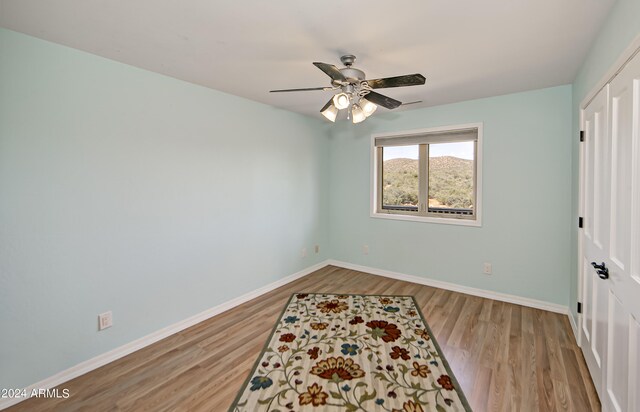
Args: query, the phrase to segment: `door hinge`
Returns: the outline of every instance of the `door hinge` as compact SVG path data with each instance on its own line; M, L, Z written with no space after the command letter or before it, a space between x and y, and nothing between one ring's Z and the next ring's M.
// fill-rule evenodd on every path
M579 228L583 228L583 217L579 217L578 222L578 226Z
M577 313L580 314L582 313L582 304L581 302L577 302Z
M584 142L584 131L581 130L579 134L580 140L580 142Z

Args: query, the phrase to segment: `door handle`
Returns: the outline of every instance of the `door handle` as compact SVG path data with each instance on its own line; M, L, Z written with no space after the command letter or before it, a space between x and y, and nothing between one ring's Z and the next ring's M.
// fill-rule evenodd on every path
M600 278L604 280L609 278L609 271L604 262L600 263L602 264L598 264L595 262L591 262L591 264L596 270L596 272Z

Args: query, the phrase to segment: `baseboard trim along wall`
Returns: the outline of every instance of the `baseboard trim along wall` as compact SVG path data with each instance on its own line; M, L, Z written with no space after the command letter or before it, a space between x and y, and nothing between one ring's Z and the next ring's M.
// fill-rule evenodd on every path
M575 319L573 315L570 311L568 315L570 322L571 328L574 335L574 337L579 347L581 344L581 337L579 329L577 325L578 325L580 317L580 315L578 315Z
M479 289L442 281L411 275L330 259L319 263L221 304L181 321L168 326L141 338L90 359L25 388L27 394L34 390L51 389L61 384L98 368L208 319L296 280L324 267L330 265L373 274L385 277L443 289L544 310L569 315L568 307L561 305L513 295ZM0 399L0 411L29 398ZM575 324L571 318L571 325L575 332Z
M447 282L396 272L334 260L328 260L328 264L344 268L373 274L385 277L429 286L457 292L519 305L545 310L552 312L568 315L569 311L567 306L557 304L524 297L469 287Z
M34 390L51 389L61 384L98 368L190 327L260 296L305 276L328 265L328 261L323 261L293 274L204 311L179 322L175 323L141 338L85 361L25 388L26 393L30 394ZM22 398L0 399L0 410L7 408L27 399L28 397Z

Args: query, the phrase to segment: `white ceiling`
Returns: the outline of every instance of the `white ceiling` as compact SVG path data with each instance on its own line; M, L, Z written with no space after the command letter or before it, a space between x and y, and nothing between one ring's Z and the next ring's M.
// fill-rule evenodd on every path
M404 102L420 100L424 103L399 108L404 110L571 83L614 0L431 0L371 1L247 0L243 1L195 0L0 0L0 26L99 55L128 64L267 104L321 118L318 112L331 95L328 91L269 94L270 89L328 86L331 80L311 63L317 61L338 65L341 54L355 54L358 58L354 67L364 70L369 79L421 72L427 79L426 85L377 91Z

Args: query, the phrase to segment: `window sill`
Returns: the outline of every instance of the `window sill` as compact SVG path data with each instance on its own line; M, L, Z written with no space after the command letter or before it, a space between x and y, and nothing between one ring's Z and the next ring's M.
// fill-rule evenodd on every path
M473 220L469 219L446 218L423 216L415 216L399 214L372 212L369 217L395 220L408 221L412 221L424 223L429 223L444 224L464 226L477 227L482 227L480 219Z

